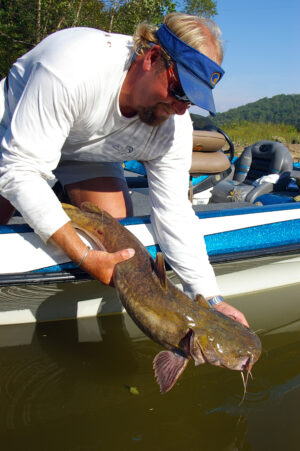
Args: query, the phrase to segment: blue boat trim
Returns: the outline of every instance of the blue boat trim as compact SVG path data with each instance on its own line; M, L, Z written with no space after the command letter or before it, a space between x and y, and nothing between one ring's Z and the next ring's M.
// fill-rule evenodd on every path
M13 224L11 225L6 225L0 226L0 234L4 234L17 233L21 234L22 233L28 233L33 232L33 229L29 226L26 224Z
M236 216L245 215L252 213L254 214L259 213L277 212L291 210L300 210L300 202L292 202L292 203L265 205L261 206L257 206L253 205L248 207L227 209L228 210L219 210L205 211L197 212L196 214L199 219L218 217ZM0 226L0 234L19 233L32 233L33 229L26 224L16 224L10 225ZM148 216L134 217L130 217L123 219L119 221L122 225L127 226L145 224L149 224L151 223L149 214Z
M32 274L39 273L51 273L60 272L68 270L78 269L78 266L73 262L67 262L61 264L53 265L49 267L42 268L28 272ZM151 256L154 258L156 257L156 254L160 249L158 245L151 245L153 246L148 246L147 249Z
M251 214L274 212L277 212L289 210L300 210L300 203L294 202L292 203L267 205L259 206L252 205L252 206L240 208L235 208L224 210L201 211L196 213L197 217L200 219L219 217L237 216ZM141 217L131 217L120 220L120 223L125 226L129 225L150 224L150 216L145 216Z
M78 266L73 262L68 262L60 264L59 264L48 267L42 268L32 271L29 272L31 273L40 273L55 272L66 271L66 270L78 268Z
M288 210L295 210L300 209L300 203L294 202L295 203L278 204L258 206L253 205L248 207L228 209L229 210L219 210L205 211L197 212L196 214L200 219L203 218L221 217L234 216L246 215L251 213L255 214L259 213L276 212Z
M278 250L282 247L300 243L300 219L294 220L284 221L276 223L268 224L241 229L237 231L229 231L205 236L205 241L207 249L208 255L211 256L227 254L233 254L250 250L257 250L276 247Z
M150 224L151 222L149 214L144 216L133 217L129 217L119 220L119 222L124 226L128 226L146 224Z
M296 220L286 221L241 229L238 231L229 231L205 236L205 240L207 251L209 257L218 257L218 261L225 255L245 254L246 252L259 251L265 249L275 249L280 253L280 249L288 248L292 250L291 246L300 243L300 220ZM38 273L57 273L78 268L76 264L72 262L68 262L62 264L54 265L46 268L42 268L34 271L30 271L31 274ZM146 247L151 256L155 258L157 253L160 249L158 245L152 245Z
M224 210L200 211L196 213L199 219L212 218L216 218L228 216L237 216L246 215L252 213L268 213L277 211L296 210L300 210L300 203L296 202L291 203L267 205L261 205L239 208L235 208ZM135 217L122 219L120 223L125 226L127 225L150 224L150 216L143 216L139 217Z

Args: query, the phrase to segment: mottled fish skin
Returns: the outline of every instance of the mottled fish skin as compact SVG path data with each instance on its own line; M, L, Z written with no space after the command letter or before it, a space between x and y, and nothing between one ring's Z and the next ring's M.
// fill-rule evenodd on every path
M129 315L145 334L171 352L162 351L154 360L155 374L163 393L169 390L173 386L185 367L189 359L193 358L196 365L206 362L215 365L238 371L250 370L261 354L261 344L258 336L249 329L237 322L213 309L209 308L206 302L199 296L194 302L180 290L167 278L162 264L161 255L155 263L146 249L134 235L106 212L89 203L82 203L81 209L63 203L63 208L70 218L74 227L82 230L93 239L100 248L104 248L109 252L114 252L129 247L135 249L135 255L130 259L116 265L113 277L113 282L122 303Z

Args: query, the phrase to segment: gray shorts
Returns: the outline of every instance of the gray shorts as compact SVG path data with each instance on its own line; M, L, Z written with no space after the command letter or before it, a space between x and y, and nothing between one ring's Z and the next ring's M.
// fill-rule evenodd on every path
M57 179L63 186L85 180L90 179L101 177L113 177L120 178L125 180L124 171L121 163L111 162L86 162L80 161L66 160L59 163L58 167L53 171Z

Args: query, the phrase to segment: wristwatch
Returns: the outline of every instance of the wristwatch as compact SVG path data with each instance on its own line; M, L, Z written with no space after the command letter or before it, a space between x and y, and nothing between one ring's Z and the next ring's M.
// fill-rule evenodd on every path
M213 307L218 304L224 301L224 298L220 295L216 295L218 296L215 296L207 300L207 301L211 307Z

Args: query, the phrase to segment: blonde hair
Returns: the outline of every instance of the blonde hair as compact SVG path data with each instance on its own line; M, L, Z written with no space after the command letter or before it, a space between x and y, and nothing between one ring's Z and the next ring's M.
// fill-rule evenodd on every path
M195 48L220 64L223 58L223 53L221 37L221 31L217 24L211 20L203 17L190 15L183 13L170 13L164 17L164 22L169 29L179 38L191 46ZM142 22L137 28L133 37L135 48L135 52L143 54L144 50L150 48L149 42L159 44L156 34L158 28L146 22Z

